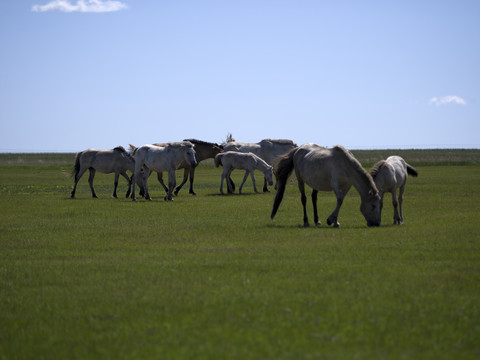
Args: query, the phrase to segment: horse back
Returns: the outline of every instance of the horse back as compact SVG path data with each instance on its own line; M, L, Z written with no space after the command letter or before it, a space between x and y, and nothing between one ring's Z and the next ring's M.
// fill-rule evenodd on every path
M312 188L321 191L328 191L332 190L332 178L341 178L342 174L341 167L335 167L333 163L334 161L332 155L331 150L317 146L313 144L305 144L296 151L293 158L295 171L297 178L304 182Z

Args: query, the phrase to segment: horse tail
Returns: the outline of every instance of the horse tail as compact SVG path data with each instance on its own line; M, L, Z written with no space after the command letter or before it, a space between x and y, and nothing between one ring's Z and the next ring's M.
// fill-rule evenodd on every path
M80 170L80 157L83 152L80 152L76 154L75 161L74 165L71 172L71 176L76 180L76 178Z
M417 177L418 176L418 172L415 168L408 164L406 164L407 166L407 171L408 175L410 175L414 177Z
M273 220L279 207L284 195L285 190L287 181L294 168L294 164L293 159L294 155L298 148L293 148L288 152L280 157L277 162L275 172L277 180L277 189L271 214L271 219Z
M221 158L222 158L223 154L224 153L220 153L216 155L214 159L214 163L216 168L218 168L220 165L223 166Z

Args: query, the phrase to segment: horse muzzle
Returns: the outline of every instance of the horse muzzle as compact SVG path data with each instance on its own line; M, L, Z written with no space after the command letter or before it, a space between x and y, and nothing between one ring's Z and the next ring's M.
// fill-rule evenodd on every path
M368 221L367 224L368 227L380 227L380 222L378 221Z

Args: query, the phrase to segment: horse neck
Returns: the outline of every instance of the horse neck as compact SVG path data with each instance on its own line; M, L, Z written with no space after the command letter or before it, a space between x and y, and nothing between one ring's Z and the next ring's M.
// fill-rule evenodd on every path
M345 162L351 170L350 175L350 179L352 184L360 195L362 199L368 197L371 192L376 190L376 187L371 176L367 173L359 163L358 164L354 163L353 159L350 159Z
M127 166L127 169L131 171L132 172L134 172L135 166L135 161L133 157L129 156L125 156L124 158Z
M268 164L262 160L258 160L256 163L255 168L259 170L264 173L266 173L268 170Z
M195 145L195 155L197 162L199 162L209 158L214 158L218 152L215 152L215 149L211 146L199 145Z

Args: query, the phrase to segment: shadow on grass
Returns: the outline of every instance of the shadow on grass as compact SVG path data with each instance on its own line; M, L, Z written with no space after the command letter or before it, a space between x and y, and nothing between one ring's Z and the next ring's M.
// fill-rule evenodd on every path
M225 197L233 197L238 196L236 197L247 196L259 196L271 194L272 193L265 192L267 193L258 193L252 192L249 192L245 193L240 193L242 194L236 193L223 193L225 194L217 193L210 193L205 195L210 197L214 196Z
M291 225L278 224L272 221L272 222L260 227L264 228L268 228L273 229L273 228L284 229L314 229L327 230L340 231L350 229L378 229L375 227L369 227L366 225L342 225L338 228L322 224L320 225L311 225L307 227L303 226L303 224ZM382 225L381 228L397 227L392 224Z

